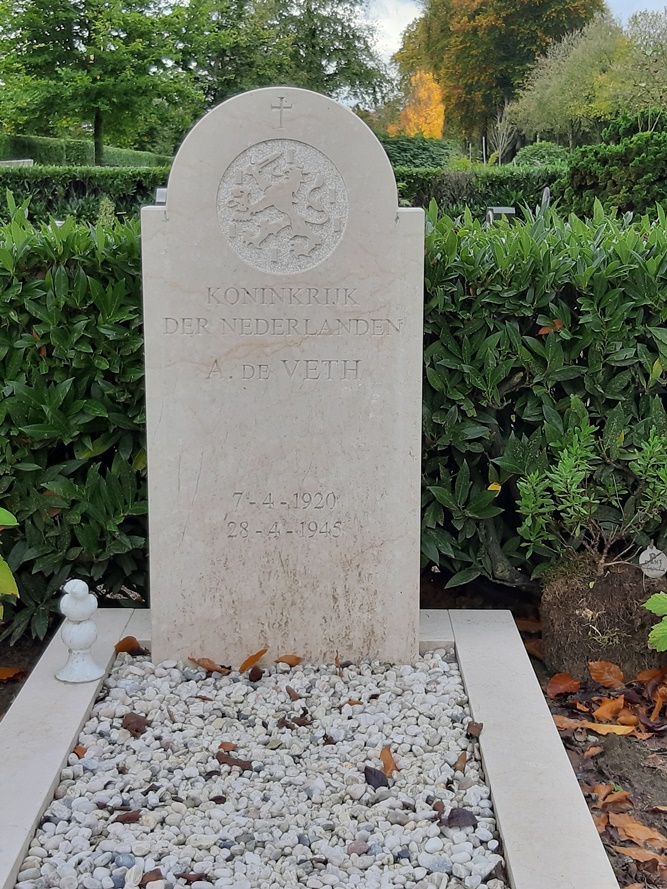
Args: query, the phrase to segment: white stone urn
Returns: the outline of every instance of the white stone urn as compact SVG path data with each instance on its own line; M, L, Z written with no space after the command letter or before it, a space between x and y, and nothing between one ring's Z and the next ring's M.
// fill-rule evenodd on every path
M91 649L97 638L97 628L92 616L97 607L96 597L90 593L87 584L80 580L70 580L63 587L64 594L60 603L60 609L66 619L61 629L61 637L69 652L67 663L55 674L58 680L69 683L82 683L99 680L107 671L93 660Z

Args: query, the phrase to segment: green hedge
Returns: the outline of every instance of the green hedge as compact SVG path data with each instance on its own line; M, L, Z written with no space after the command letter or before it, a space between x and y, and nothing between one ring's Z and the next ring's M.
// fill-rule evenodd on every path
M579 148L573 152L567 173L555 188L567 206L580 215L591 215L596 199L608 210L617 209L622 212L654 213L655 204L667 202L667 132L638 133L630 138L624 138L617 144L601 144Z
M102 199L106 198L112 202L117 215L128 217L136 215L142 205L154 203L155 189L167 183L170 168L39 167L0 167L0 195L9 189L19 203L30 198L29 215L34 220L46 220L51 215L61 220L70 214L80 220L93 222L97 220Z
M67 165L86 166L94 166L94 146L92 141L65 139L20 135L0 134L0 160L25 159L32 159L36 165L59 166ZM143 167L165 166L170 165L172 159L167 156L158 155L153 153L105 146L104 153L104 166Z
M516 168L509 166L478 168L472 171L450 171L434 168L397 168L395 172L400 198L413 206L428 207L433 200L438 204L442 212L451 215L462 213L467 206L475 216L483 216L488 206L515 206L518 210L525 205L533 208L540 204L544 188L553 185L563 173L563 167Z
M377 137L383 146L393 167L444 167L454 156L460 156L461 152L457 143L452 141L446 141L418 136L411 137L404 135L391 136L384 134L378 134Z
M605 216L599 204L589 223L573 215L561 220L552 210L515 223L480 224L468 214L463 220L439 219L435 204L429 209L425 269L425 325L423 553L452 577L453 586L483 574L505 583L530 587L529 574L539 564L527 562L518 540L517 479L555 459L572 394L587 404L592 422L603 430L613 419L616 461L628 460L629 448L648 437L650 427L667 434L665 373L667 356L667 219L661 209L655 224ZM667 527L650 529L660 547L667 543ZM648 535L640 535L638 543L648 543Z
M4 396L0 404L0 501L16 515L20 527L2 533L2 550L16 576L25 608L16 620L33 620L33 632L44 631L53 594L68 576L77 576L116 592L124 586L146 592L146 499L142 336L141 331L139 221L104 226L77 225L73 219L34 227L16 210L11 223L0 228L0 378Z

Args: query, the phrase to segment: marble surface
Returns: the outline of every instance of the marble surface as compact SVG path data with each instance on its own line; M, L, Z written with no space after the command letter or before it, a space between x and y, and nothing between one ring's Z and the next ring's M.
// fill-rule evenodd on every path
M315 662L368 656L402 663L417 655L420 504L420 458L424 211L398 208L394 175L379 141L354 113L323 96L291 88L269 88L238 96L210 112L190 133L174 161L165 206L146 208L142 215L146 354L152 631L155 658L205 656L235 667L257 648L269 647L268 657L294 652Z

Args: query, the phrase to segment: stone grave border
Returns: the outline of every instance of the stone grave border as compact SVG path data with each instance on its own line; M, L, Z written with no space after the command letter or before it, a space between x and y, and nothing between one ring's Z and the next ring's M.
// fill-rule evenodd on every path
M506 611L420 611L420 652L454 646L475 721L485 724L480 737L481 754L494 805L512 889L618 889L618 885L510 613ZM66 685L53 677L68 655L58 633L46 650L0 725L0 889L14 889L16 877L41 815L52 798L61 772L95 701L103 680L79 685ZM150 644L150 611L102 609L95 614L99 637L92 654L107 670L114 659L114 643L129 634L145 644Z

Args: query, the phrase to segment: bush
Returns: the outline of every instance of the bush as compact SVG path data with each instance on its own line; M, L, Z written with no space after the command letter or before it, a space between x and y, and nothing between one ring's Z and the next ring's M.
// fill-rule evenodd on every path
M556 166L566 164L571 153L565 148L554 143L546 141L541 141L526 146L519 150L514 159L513 163L517 166L531 167L542 166Z
M393 167L442 167L446 165L455 157L460 154L460 149L457 143L419 136L412 137L404 135L391 136L384 134L378 134L378 138L385 150Z
M5 134L0 134L0 160L25 159L32 159L36 165L59 166L93 166L95 161L94 146L92 141ZM104 147L104 165L126 167L156 167L169 166L173 158L144 151L136 151L108 146Z
M423 548L425 562L433 561L452 576L451 585L467 582L481 575L531 590L530 573L548 567L552 557L540 552L529 558L521 544L518 481L537 469L544 472L555 463L568 422L573 397L586 404L591 423L600 428L606 485L622 487L623 468L650 434L667 435L666 392L663 367L667 367L667 219L661 209L654 225L645 218L634 224L604 214L599 204L590 223L573 215L564 221L551 210L512 224L503 221L487 227L467 214L462 221L440 218L434 204L428 212L425 321ZM667 543L667 528L652 520L635 538L643 546L653 537L659 547Z
M627 113L620 115L611 122L601 133L602 141L608 144L617 144L626 138L630 138L641 132L667 132L667 115L664 108L654 108L649 110L644 110L633 114Z
M138 221L93 227L68 219L60 226L53 222L35 227L11 206L13 219L0 230L0 374L4 397L0 405L0 503L17 517L19 526L2 534L1 550L17 580L24 609L15 612L13 604L8 605L14 637L21 634L35 615L41 615L32 631L42 636L46 629L49 607L58 588L73 575L113 593L125 586L146 593L146 498L143 375Z
M638 133L622 140L617 144L586 146L578 149L573 152L568 172L556 186L557 193L562 196L566 205L579 215L590 215L593 211L595 201L599 200L605 209L636 213L655 212L655 204L667 201L667 132Z
M166 184L170 170L166 167L158 168L50 167L37 168L33 167L0 167L0 191L11 190L19 203L30 198L29 215L34 220L46 220L51 215L61 220L70 214L77 219L93 222L97 220L102 199L107 198L114 206L116 214L125 217L135 216L142 205L154 203L155 188Z
M495 167L478 167L471 171L447 171L431 168L397 168L395 172L400 198L413 206L428 207L434 200L444 214L453 215L461 214L467 206L474 215L483 218L489 206L536 207L541 201L544 188L552 185L562 173L562 168L547 167L518 169L508 166Z

